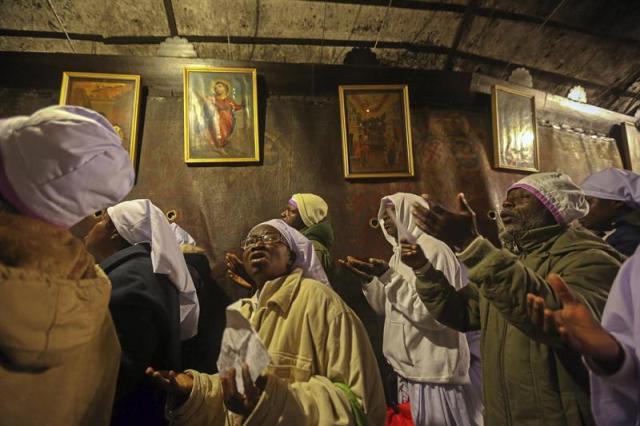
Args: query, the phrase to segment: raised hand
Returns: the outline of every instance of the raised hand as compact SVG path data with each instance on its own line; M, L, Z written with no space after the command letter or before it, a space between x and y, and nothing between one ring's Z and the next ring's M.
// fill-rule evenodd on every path
M441 205L430 201L428 195L424 194L421 196L429 203L430 209L418 204L414 204L412 212L418 226L423 231L444 242L455 251L463 250L467 246L479 235L476 219L476 215L469 205L463 193L459 193L456 199L457 205L457 212L448 210Z
M255 286L245 270L242 261L236 254L232 253L226 253L225 258L225 265L227 269L227 274L232 281L236 284L242 287L250 290L254 288Z
M370 281L374 276L381 277L389 268L387 262L381 259L373 258L369 258L368 261L361 260L355 257L347 256L346 260L339 259L339 263L346 267L346 268L363 281Z
M245 272L242 260L234 253L229 252L225 254L225 264L227 269L238 274L245 274Z
M573 295L562 278L558 274L551 273L546 279L562 303L562 308L557 310L551 310L545 307L544 298L531 294L526 295L529 313L532 323L545 333L549 333L556 330L567 345L584 355L604 364L616 362L621 354L621 349L616 339L605 330L592 314L588 307L577 300Z
M251 414L257 405L266 385L267 378L264 375L257 378L255 385L251 379L248 366L245 363L242 368L242 376L244 388L244 395L237 392L236 377L236 372L233 368L227 371L226 374L220 374L220 378L223 392L223 397L226 407L231 411L241 415L248 416Z
M189 397L193 387L193 377L186 373L177 373L172 370L155 370L151 367L148 367L145 372L146 375L150 377L154 385L169 394L173 402L173 406L176 407L182 405Z
M545 316L552 316L558 331L567 344L583 354L593 358L598 361L607 362L615 361L619 357L621 349L616 339L604 329L600 323L595 319L587 306L577 301L561 277L555 274L550 274L547 280L560 299L563 305L562 309L554 311L545 309Z
M401 246L401 259L403 263L415 270L422 268L428 262L421 247L416 244L410 244L405 241L402 241Z

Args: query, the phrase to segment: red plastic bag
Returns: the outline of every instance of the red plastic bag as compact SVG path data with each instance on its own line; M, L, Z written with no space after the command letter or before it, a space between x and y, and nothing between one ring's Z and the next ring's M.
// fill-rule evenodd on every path
M411 414L410 402L406 401L397 405L395 410L389 406L387 409L386 426L414 426Z

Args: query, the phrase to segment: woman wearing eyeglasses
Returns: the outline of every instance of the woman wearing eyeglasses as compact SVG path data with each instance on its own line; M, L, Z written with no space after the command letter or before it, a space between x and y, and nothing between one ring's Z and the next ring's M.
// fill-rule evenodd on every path
M258 287L253 298L240 300L231 306L250 320L271 356L272 362L261 377L253 384L247 368L243 372L245 394L238 394L233 370L216 375L208 375L189 370L184 373L148 370L155 382L169 393L168 408L169 417L174 424L243 425L302 425L309 424L332 425L365 424L382 425L385 419L385 406L381 382L375 358L364 327L353 312L327 284L326 277L309 240L280 219L263 223L253 228L242 242L244 267Z

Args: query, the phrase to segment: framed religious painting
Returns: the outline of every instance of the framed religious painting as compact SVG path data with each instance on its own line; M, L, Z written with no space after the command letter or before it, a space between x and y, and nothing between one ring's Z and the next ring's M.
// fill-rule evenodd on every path
M408 85L346 85L339 88L344 174L345 178L375 178L410 177L414 175L408 89Z
M623 163L626 168L636 173L640 173L640 132L634 123L624 122L621 125L623 147L622 145L623 159Z
M123 146L129 153L131 160L135 165L137 152L137 133L140 90L140 76L134 75L76 72L64 72L59 103L63 105L73 105L87 107L103 115L112 125L122 140Z
M535 95L507 87L495 85L492 89L492 116L493 130L494 168L533 172L539 171L539 153L535 104Z
M257 107L257 95L256 68L224 68L186 67L184 71L184 154L186 163L243 163L260 161Z

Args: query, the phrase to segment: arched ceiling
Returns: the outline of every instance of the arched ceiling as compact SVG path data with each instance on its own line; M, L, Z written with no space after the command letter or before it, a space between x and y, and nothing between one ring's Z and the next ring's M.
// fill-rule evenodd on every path
M506 80L513 69L524 65L531 72L536 89L564 96L577 83L586 89L589 103L633 116L640 104L640 0L445 0L437 1L415 0L147 0L0 0L0 50L135 55L156 55L160 43L168 36L181 36L192 42L199 57L258 61L339 64L353 47L371 47L383 66L476 72Z

